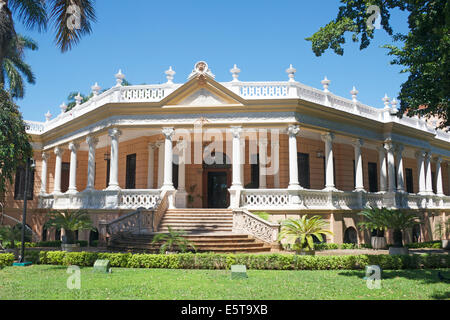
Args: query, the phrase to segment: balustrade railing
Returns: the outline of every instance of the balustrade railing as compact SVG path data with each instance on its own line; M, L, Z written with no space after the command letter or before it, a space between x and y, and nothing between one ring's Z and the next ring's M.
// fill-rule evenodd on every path
M256 238L270 244L276 242L278 237L280 225L279 224L275 224L260 218L243 209L234 209L233 212L233 227L232 229L234 233L243 233L251 235Z
M411 194L403 192L390 193L384 192L372 193L368 192L336 191L313 190L307 189L298 190L278 189L244 189L241 193L241 207L251 210L277 210L290 209L294 210L317 209L338 209L349 210L362 209L368 207L378 207L409 208L413 209L432 208L450 208L450 196L425 195Z

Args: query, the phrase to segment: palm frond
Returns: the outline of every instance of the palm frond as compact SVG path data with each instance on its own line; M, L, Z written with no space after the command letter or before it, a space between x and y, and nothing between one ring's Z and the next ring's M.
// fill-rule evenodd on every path
M50 13L49 18L56 30L55 41L57 45L64 53L72 48L72 46L78 43L82 36L92 33L91 23L96 21L96 16L92 0L74 0L70 1L64 0L49 0ZM80 18L80 29L74 28L69 29L68 22L72 15L69 10L71 5L76 5L79 9L81 17Z
M39 0L9 0L9 6L11 10L25 26L26 28L31 29L36 29L39 31L45 31L47 28L47 15L46 10L45 1Z

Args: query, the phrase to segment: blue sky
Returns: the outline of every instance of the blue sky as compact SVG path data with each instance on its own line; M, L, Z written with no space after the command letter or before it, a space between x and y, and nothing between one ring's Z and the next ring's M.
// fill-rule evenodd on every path
M16 23L16 31L30 36L39 43L39 51L27 53L26 60L32 67L37 79L36 85L27 85L25 98L17 101L26 120L44 121L44 114L49 110L54 116L60 112L59 106L71 91L91 92L90 87L97 81L102 88L109 88L115 84L114 74L121 68L131 84L162 83L166 81L164 72L171 65L176 72L174 83L184 83L196 61L206 60L218 81L230 81L232 77L229 71L235 63L241 70L240 81L279 81L287 80L286 68L291 64L297 69L296 81L321 89L320 81L326 76L331 80L330 92L349 98L353 84L359 91L358 99L364 103L380 108L384 105L381 100L386 92L390 98L397 96L401 85L406 79L406 74L399 74L400 68L389 64L391 58L386 55L387 51L379 46L390 42L390 37L382 30L376 30L376 37L369 48L359 51L359 45L349 42L345 46L344 56L339 56L330 51L317 58L312 51L310 43L304 40L336 16L340 2L336 0L304 1L292 0L266 1L242 0L238 1L200 0L183 1L115 0L96 0L97 22L93 27L93 33L83 39L72 51L63 54L55 47L53 30L43 33L25 30L20 23ZM406 14L394 11L391 22L395 31L406 31Z

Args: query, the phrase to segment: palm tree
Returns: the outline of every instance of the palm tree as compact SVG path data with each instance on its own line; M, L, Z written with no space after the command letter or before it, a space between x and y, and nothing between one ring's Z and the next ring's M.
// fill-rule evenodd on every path
M50 213L50 219L45 223L45 227L48 228L65 229L66 244L73 244L76 242L75 235L75 231L82 230L94 230L92 223L90 219L86 210L80 210L72 212L67 210L63 211L54 211Z
M94 0L50 0L46 1L38 0L0 0L0 66L2 66L6 51L10 43L16 36L14 25L14 16L28 29L34 29L40 31L46 31L49 25L53 25L55 32L55 42L62 52L68 51L85 35L91 33L91 23L96 20L93 4ZM0 89L5 82L2 73L0 73ZM79 21L73 21L74 18Z
M0 71L4 80L6 80L9 85L9 92L13 98L23 98L24 94L24 83L22 75L24 75L28 83L33 84L35 83L35 77L31 69L30 65L24 62L24 49L38 50L37 43L30 38L21 35L17 35L14 40L10 42L7 48Z
M160 253L162 254L168 251L172 252L177 250L181 252L186 252L188 249L190 247L195 250L195 246L188 240L184 236L187 234L183 231L174 231L169 225L168 229L168 233L164 233L156 234L153 239L152 244L160 242L164 242L160 247Z
M389 209L385 208L377 209L372 208L371 210L366 210L360 213L360 214L371 220L360 223L361 226L368 229L387 230L389 229L393 230L394 247L403 247L403 234L404 230L412 227L417 224L421 224L420 217L413 213L409 213L405 211Z
M357 224L362 228L371 232L374 230L376 231L376 237L383 237L384 235L385 226L382 218L383 216L383 210L386 210L386 208L382 208L370 207L357 214L364 217L364 221Z
M279 240L286 239L290 243L294 243L298 252L307 251L313 252L314 248L314 236L321 241L323 241L323 235L330 235L334 234L328 229L328 223L319 216L314 216L309 218L305 215L300 219L287 219L282 222L281 229L279 236Z

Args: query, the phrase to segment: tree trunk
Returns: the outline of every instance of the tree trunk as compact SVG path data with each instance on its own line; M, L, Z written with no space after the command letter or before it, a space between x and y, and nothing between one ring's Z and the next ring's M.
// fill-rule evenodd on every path
M394 247L403 247L402 231L399 229L394 229L393 233L394 243Z

